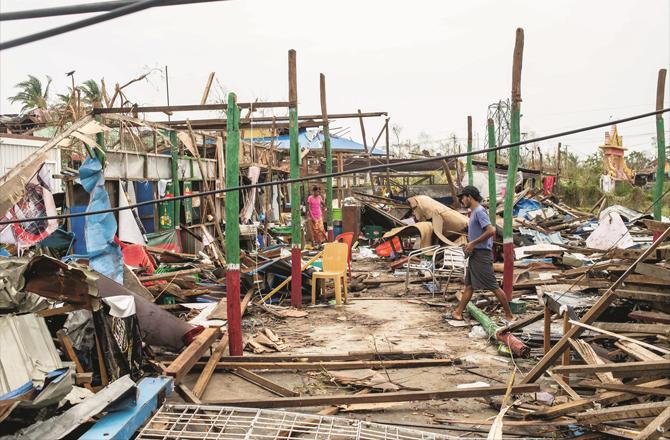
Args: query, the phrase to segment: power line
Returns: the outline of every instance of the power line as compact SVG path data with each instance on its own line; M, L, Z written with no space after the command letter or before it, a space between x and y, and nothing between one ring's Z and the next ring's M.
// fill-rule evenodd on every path
M422 159L409 160L390 164L383 164L367 166L345 171L272 181L233 187L146 201L122 207L118 207L95 211L74 213L40 217L0 221L0 226L11 224L37 221L56 220L115 212L161 203L178 201L196 197L201 197L234 191L238 191L273 186L277 185L298 183L311 180L320 180L329 177L339 177L352 174L381 170L401 168L407 166L433 162L487 153L493 151L503 150L518 146L571 135L608 126L614 123L622 123L670 112L670 108L636 115L613 121L605 122L526 140L485 149L431 157Z
M40 18L87 13L104 12L114 10L126 6L135 4L141 2L138 0L114 0L112 1L103 1L99 2L55 7L27 10L4 12L0 13L0 21L5 21ZM168 6L210 2L220 0L166 0L161 6Z
M114 9L108 12L60 26L4 42L0 43L0 51L19 46L51 37L89 26L100 23L150 8L157 6L164 6L172 2L170 0L139 0Z

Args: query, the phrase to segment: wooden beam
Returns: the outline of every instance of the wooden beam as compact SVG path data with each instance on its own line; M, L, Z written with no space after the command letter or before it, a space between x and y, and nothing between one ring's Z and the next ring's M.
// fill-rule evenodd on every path
M662 324L627 323L611 322L596 322L593 326L610 332L629 333L636 333L652 335L657 335L670 336L670 327L666 325Z
M425 367L448 366L457 365L462 362L458 359L413 359L411 360L397 360L379 361L371 360L349 361L303 362L222 362L217 365L217 369L225 370L241 368L252 369L257 370L261 369L276 370L329 370L368 369L384 369Z
M59 307L42 310L34 313L37 315L44 318L53 316L60 315L79 310L83 308L81 305L73 304L66 304L66 305Z
M613 421L649 417L656 417L665 410L670 407L670 401L664 401L662 402L645 403L619 406L578 413L575 416L579 423L593 425Z
M231 372L237 376L244 379L249 382L269 391L281 397L293 397L300 396L300 393L290 390L255 373L244 368L238 368Z
M661 312L643 311L633 311L628 314L628 317L640 321L666 324L670 324L670 314L665 313Z
M218 405L257 408L275 408L306 407L363 403L403 402L412 401L438 400L458 398L473 398L505 395L508 386L492 386L490 387L458 388L430 391L414 391L379 393L360 395L308 396L280 398L238 400L211 400L204 403ZM537 384L528 384L520 386L513 386L511 390L512 394L532 393L541 390Z
M649 255L654 252L659 245L670 235L670 226L658 239L653 242L651 246L644 251L637 259L610 287L589 310L582 318L580 322L584 324L590 324L596 321L601 314L606 310L616 297L615 292L622 283L635 268L638 263L642 261ZM578 337L584 330L583 326L573 325L569 332L562 337L558 342L531 370L523 379L521 383L528 383L533 382L543 375L543 374L569 346L569 339Z
M646 263L639 263L636 268L636 273L649 276L657 279L666 281L670 281L670 270L660 266L654 264Z
M597 390L598 389L602 389L612 391L618 391L641 395L652 395L670 397L670 391L669 389L654 387L645 387L626 384L612 383L604 383L596 381L587 380L579 383L580 387Z
M617 297L624 298L633 299L641 301L646 301L650 302L659 303L670 304L670 294L667 293L626 289L622 289L615 292Z
M570 322L578 326L603 334L607 335L620 340L624 340L641 346L660 353L666 354L670 354L670 350L665 349L642 341L612 332L603 329L579 322L570 320Z
M657 439L663 435L667 435L667 432L670 427L670 405L666 408L652 421L635 437L635 440L646 440Z
M625 377L638 376L642 376L648 373L670 373L670 360L662 361L644 361L621 363L613 363L594 365L580 365L558 366L553 367L553 373L574 374L594 374L600 372L611 372L616 376L622 375Z
M76 373L82 374L86 373L83 368L74 350L73 345L69 337L62 328L56 332L58 338L69 359L74 363ZM93 390L90 383L84 383L84 387L91 391Z
M151 275L139 277L140 282L162 280L167 279L174 278L185 275L191 275L201 273L203 269L197 268L192 268L194 269L189 269L167 272Z
M217 104L205 104L161 106L135 106L108 108L93 108L92 115L116 113L164 113L168 114L176 112L189 111L227 110L228 106L226 103L221 103ZM278 102L259 102L239 103L236 105L240 108L247 108L252 110L263 108L275 108L288 107L290 102L280 101Z
M208 98L215 74L215 72L211 72L209 75L201 100L200 105L206 105L206 104Z
M229 340L227 334L223 335L216 347L210 356L193 389L193 393L196 397L201 398L205 391L213 373L215 372L216 366L228 347ZM242 301L241 306L241 316L243 316L246 310L248 304L254 291L253 289L249 289Z
M438 353L431 350L425 351L399 351L377 352L352 352L340 354L307 354L303 355L299 354L291 355L260 355L238 356L225 356L221 358L221 362L312 362L335 361L356 361L403 360L407 360L423 358L434 358L438 357Z
M563 390L575 400L580 400L581 396L571 387L558 375L550 371L546 372Z
M165 374L174 377L175 383L180 383L184 377L194 366L202 355L213 343L220 334L220 330L217 326L212 328L207 328L195 338L193 342L183 350L179 356L165 369Z

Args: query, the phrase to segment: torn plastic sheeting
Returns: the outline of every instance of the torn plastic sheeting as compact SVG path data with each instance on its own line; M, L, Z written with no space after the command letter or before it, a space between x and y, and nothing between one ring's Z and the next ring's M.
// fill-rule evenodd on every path
M18 407L39 408L58 404L63 399L70 393L74 385L74 373L71 367L64 367L47 373L42 382L34 383L31 379L18 388L4 395L0 396L0 408L10 401L19 401Z
M550 234L543 233L539 231L532 229L524 227L519 227L519 233L522 235L531 236L535 244L555 244L559 245L565 243L566 241L559 232L554 232Z
M78 427L96 415L102 412L116 402L127 397L133 397L137 402L137 388L135 382L128 376L124 376L111 383L96 394L86 399L79 404L74 406L62 414L32 425L7 438L15 439L38 440L47 439L57 440L66 436Z
M436 216L442 217L442 233L447 237L454 237L456 233L465 231L468 223L468 218L464 215L442 204L427 196L420 195L412 197L407 200L417 221L423 221L430 220Z
M621 219L627 223L633 223L641 219L646 218L651 219L654 217L650 214L644 214L629 208L619 205L613 205L604 209L601 212L599 217L601 221L609 214L614 212L620 215Z
M85 218L85 233L89 263L92 268L103 275L108 276L119 283L123 283L123 262L120 248L114 241L117 230L117 224L113 213L92 214ZM104 187L104 179L102 165L97 158L88 157L80 168L80 180L83 187L90 195L90 200L86 212L92 212L111 208L109 196Z
M600 217L600 221L598 226L589 236L586 240L586 246L594 249L607 250L613 247L621 249L626 249L635 245L635 244L629 232L620 215L616 211L612 211Z
M23 275L28 265L29 259L25 258L0 258L0 309L19 313L32 312L44 309L48 306L46 299L40 296L25 290L25 280Z
M136 314L136 309L134 297L130 295L119 295L107 297L102 299L110 308L109 315L119 318L125 318Z

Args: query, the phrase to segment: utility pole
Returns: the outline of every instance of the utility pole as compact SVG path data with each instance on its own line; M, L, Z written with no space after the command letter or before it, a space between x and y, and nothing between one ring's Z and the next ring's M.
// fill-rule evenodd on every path
M656 117L657 147L657 163L656 178L654 194L654 207L653 211L654 219L658 221L662 221L662 198L664 187L666 159L664 123L663 114L659 113ZM664 106L664 97L666 73L666 69L660 69L658 73L656 101L656 110L662 110ZM658 237L659 233L654 232L654 240Z
M301 216L300 209L301 205L300 194L300 183L290 183L291 197L291 220L292 228L291 251L292 259L291 305L297 308L301 307L302 300L301 253ZM298 112L296 50L290 49L288 54L289 110L290 165L290 178L295 179L300 177L300 157L298 117Z
M225 242L227 267L226 274L226 284L227 320L229 343L229 351L232 356L241 356L243 352L242 330L241 326L240 285L240 256L239 233L239 191L231 191L226 193L225 206L226 218ZM231 188L239 186L239 146L240 142L239 127L240 111L236 103L236 96L233 92L228 94L227 122L226 157L226 188Z
M515 184L519 152L519 146L510 147L509 156L504 211L503 244L504 259L503 286L508 301L512 299L514 258L513 230L512 226L513 220L512 215L515 192ZM511 123L510 138L512 144L520 141L520 114L521 92L521 77L524 41L524 32L522 28L518 28L516 32L516 39L513 58L511 109Z
M468 154L467 159L467 165L468 185L472 186L474 184L473 169L473 164L472 166L473 159L471 154L472 152L472 117L468 115L467 120L467 150Z
M325 76L322 72L320 75L320 99L323 124L323 134L324 138L323 143L326 158L325 169L326 174L331 174L333 169L333 163L329 129L329 125L327 109L326 90ZM334 241L333 220L333 181L331 176L326 178L326 206L327 210L326 214L327 226L327 231L328 241Z

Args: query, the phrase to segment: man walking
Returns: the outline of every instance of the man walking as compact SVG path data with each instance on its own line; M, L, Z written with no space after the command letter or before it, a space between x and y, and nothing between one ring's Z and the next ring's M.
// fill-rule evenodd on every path
M453 319L463 320L462 314L473 294L473 290L487 290L493 292L503 307L506 319L510 321L514 318L512 314L504 292L499 286L494 274L492 253L493 237L495 233L495 228L491 223L487 211L480 203L482 199L478 189L473 186L466 186L458 196L462 206L468 207L471 211L468 228L468 242L464 249L468 262L465 274L465 287L458 305L452 314Z

